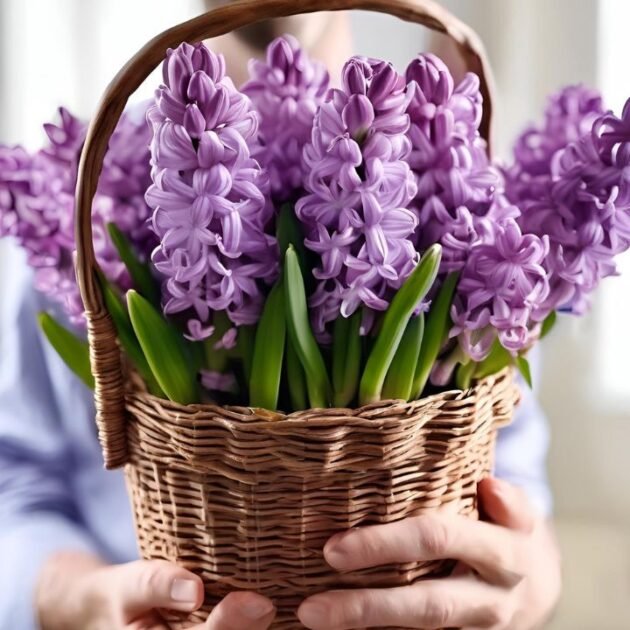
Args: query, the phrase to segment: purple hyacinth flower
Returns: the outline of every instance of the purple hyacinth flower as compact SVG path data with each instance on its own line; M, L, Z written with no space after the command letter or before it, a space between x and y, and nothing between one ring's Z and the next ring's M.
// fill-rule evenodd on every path
M410 120L408 135L412 148L407 159L417 181L417 194L412 205L418 217L416 245L422 251L434 243L440 243L443 248L441 271L446 272L459 271L465 263L469 249L477 237L476 226L477 217L486 215L492 205L496 190L501 187L501 179L497 171L490 165L485 144L479 133L482 103L478 76L468 73L457 86L448 68L438 57L430 54L420 55L409 64L405 74L412 97L407 110Z
M523 234L516 220L511 216L500 221L486 219L480 220L479 233L481 238L471 248L467 262L461 274L451 311L451 315L454 325L450 333L451 337L458 336L460 345L466 354L476 361L481 361L487 356L495 339L514 355L528 349L538 337L542 318L540 307L548 295L549 289L546 270L543 265L549 249L548 238L529 234Z
M530 205L526 224L533 230L549 232L551 246L548 263L551 291L546 306L548 310L562 309L581 314L589 307L591 295L602 279L617 274L615 257L630 248L630 203L628 167L630 163L630 105L626 103L621 119L608 112L595 121L592 132L556 154L552 168L549 198Z
M222 392L234 392L237 386L236 377L232 374L225 374L217 371L207 370L202 370L200 376L201 384L208 390Z
M598 93L581 86L572 86L562 90L550 100L543 127L530 129L521 136L515 148L515 164L507 170L507 193L519 206L522 213L518 221L523 231L539 235L548 235L550 246L545 265L549 277L550 291L541 309L549 313L560 310L581 314L589 307L590 297L603 278L616 274L615 256L630 248L630 199L627 170L630 151L630 106L626 105L621 118L604 112L601 98Z
M251 59L249 67L250 80L243 85L242 91L249 96L259 116L259 145L254 147L252 155L262 164L269 174L272 196L279 202L289 199L302 188L304 174L301 167L301 156L304 145L309 141L315 114L328 89L329 75L323 63L311 60L293 36L285 35L274 40L268 47L265 61Z
M81 323L83 310L74 274L73 259L73 197L65 190L66 174L44 154L30 155L20 147L11 148L2 146L0 150L0 236L11 236L26 251L28 263L35 269L34 286L63 307L73 323Z
M572 85L562 89L550 97L546 109L543 125L530 125L517 139L513 149L514 163L504 171L506 193L511 202L522 205L546 196L550 183L554 155L568 145L589 134L596 119L604 113L602 98L598 92L583 85Z
M35 270L35 287L62 305L72 323L84 326L84 314L74 271L74 194L79 156L86 132L86 125L62 107L59 111L59 123L44 125L50 144L31 157L23 149L0 147L0 161L2 165L0 176L0 235L12 235L26 251L29 263ZM147 227L148 208L142 196L150 174L148 142L150 132L145 122L132 123L125 114L113 135L93 207L93 229L96 256L107 278L122 289L130 288L130 279L109 238L106 228L107 223L114 221L135 245L141 257L146 257L156 238Z
M188 336L199 341L212 335L213 312L225 311L235 325L253 324L258 320L264 297L263 285L273 282L278 272L278 253L276 241L267 231L274 211L267 200L269 181L252 154L257 145L257 117L247 96L238 91L225 73L225 63L222 55L215 55L202 44L183 44L176 49L168 51L163 67L164 84L157 91L155 104L147 114L153 127L152 154L152 184L146 194L147 201L153 209L152 227L161 241L153 255L153 263L163 277L164 311L168 314L184 313L188 319Z
M395 293L415 266L418 257L410 237L417 226L417 218L406 208L417 192L413 176L405 160L411 148L406 134L409 122L406 110L409 99L404 78L385 62L355 56L343 66L343 89L331 90L316 115L311 140L305 147L303 156L306 179L304 183L307 193L296 204L296 214L303 223L307 236L304 245L319 255L319 263L313 271L318 283L310 301L314 329L321 340L327 340L327 325L339 316L348 317L361 307L365 307L364 332L371 318L370 311L384 311Z

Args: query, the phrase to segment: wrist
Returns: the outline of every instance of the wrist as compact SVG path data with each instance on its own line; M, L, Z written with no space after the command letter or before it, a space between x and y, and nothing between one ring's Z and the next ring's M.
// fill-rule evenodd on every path
M104 566L103 560L94 555L82 552L64 551L52 555L43 566L35 589L35 608L40 628L44 630L85 630L89 629L90 617L96 608L91 593L91 576Z

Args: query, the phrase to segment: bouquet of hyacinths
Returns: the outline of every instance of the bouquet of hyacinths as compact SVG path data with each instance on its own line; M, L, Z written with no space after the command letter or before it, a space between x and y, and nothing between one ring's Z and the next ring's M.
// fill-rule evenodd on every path
M619 118L604 109L599 95L578 85L551 97L543 125L530 128L516 140L512 165L491 165L479 129L483 105L477 76L469 73L457 85L443 61L432 55L418 55L401 75L387 61L351 57L334 89L323 66L308 57L295 40L286 35L270 44L265 61L251 61L250 78L239 90L226 74L224 59L199 43L167 51L162 82L144 118L123 117L112 139L93 208L96 251L107 305L126 356L151 393L183 404L207 401L289 411L332 406L351 407L386 399L412 400L447 386L465 387L514 364L529 381L526 353L552 327L558 311L582 314L601 279L616 273L615 257L630 247L630 192L626 167L630 159L630 104ZM83 313L74 276L73 202L77 165L86 126L63 109L59 125L46 125L49 146L32 155L18 147L0 147L0 234L14 237L27 252L37 287L63 306L72 331L48 314L41 314L42 329L67 363L89 386L91 382L87 345L82 339Z

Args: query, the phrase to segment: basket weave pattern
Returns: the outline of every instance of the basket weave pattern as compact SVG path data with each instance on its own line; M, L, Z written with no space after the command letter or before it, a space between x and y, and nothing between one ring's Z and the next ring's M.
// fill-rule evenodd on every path
M311 410L284 416L250 409L174 405L137 390L129 393L127 405L131 416L127 429L129 463L126 468L142 555L146 558L162 558L179 563L202 576L208 593L203 609L189 620L200 620L225 594L236 589L256 590L272 598L279 609L275 628L300 628L294 612L304 597L330 588L404 585L448 567L436 562L384 567L338 575L326 564L321 553L325 542L333 533L360 525L390 522L446 506L462 514L476 515L476 483L491 471L496 430L510 420L518 395L509 371L483 381L468 392L452 391L409 403L386 401L357 410L341 409Z
M476 483L490 471L497 429L510 420L519 394L508 371L482 381L470 390L448 392L410 403L389 401L354 410L342 409L310 410L286 416L261 410L195 405L184 407L150 396L136 379L126 377L113 321L107 312L92 237L91 208L108 143L129 97L162 61L167 48L218 36L261 20L319 11L368 10L389 14L443 33L452 40L467 70L478 74L484 104L479 132L491 147L492 81L483 47L473 31L432 0L239 0L169 29L148 42L119 72L105 92L89 128L79 164L76 199L77 275L86 312L92 369L95 380L96 419L106 468L125 466L142 556L172 560L202 576L207 591L203 609L188 619L171 617L175 629L203 619L220 598L233 589L252 589L271 597L279 610L273 629L301 628L294 611L305 596L331 588L402 585L450 570L450 562L422 563L337 574L325 564L321 549L330 535L353 526L390 522L443 507L476 517Z

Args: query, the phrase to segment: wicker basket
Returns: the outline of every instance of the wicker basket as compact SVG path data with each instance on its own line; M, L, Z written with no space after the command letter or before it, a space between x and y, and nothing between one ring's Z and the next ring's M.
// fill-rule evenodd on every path
M251 408L223 408L205 405L180 406L149 395L138 380L126 374L112 322L105 307L92 242L91 207L108 142L129 96L162 60L167 48L220 35L258 20L320 10L368 9L387 13L443 31L454 40L468 68L480 76L485 103L481 131L489 139L491 101L487 69L481 45L470 30L430 0L253 0L232 3L167 31L148 43L120 72L108 88L89 129L80 164L77 191L78 276L87 316L99 432L106 467L125 466L142 556L172 560L201 575L207 588L203 609L189 618L173 617L174 624L203 619L220 598L233 589L252 589L273 598L279 611L274 628L300 628L294 610L306 596L326 589L347 586L395 586L450 569L448 563L423 563L336 574L323 561L322 548L329 535L352 526L389 522L444 506L476 517L476 483L490 471L497 428L510 421L519 394L508 371L484 380L468 391L451 391L413 402L387 401L356 410L342 409L312 410L286 415Z

